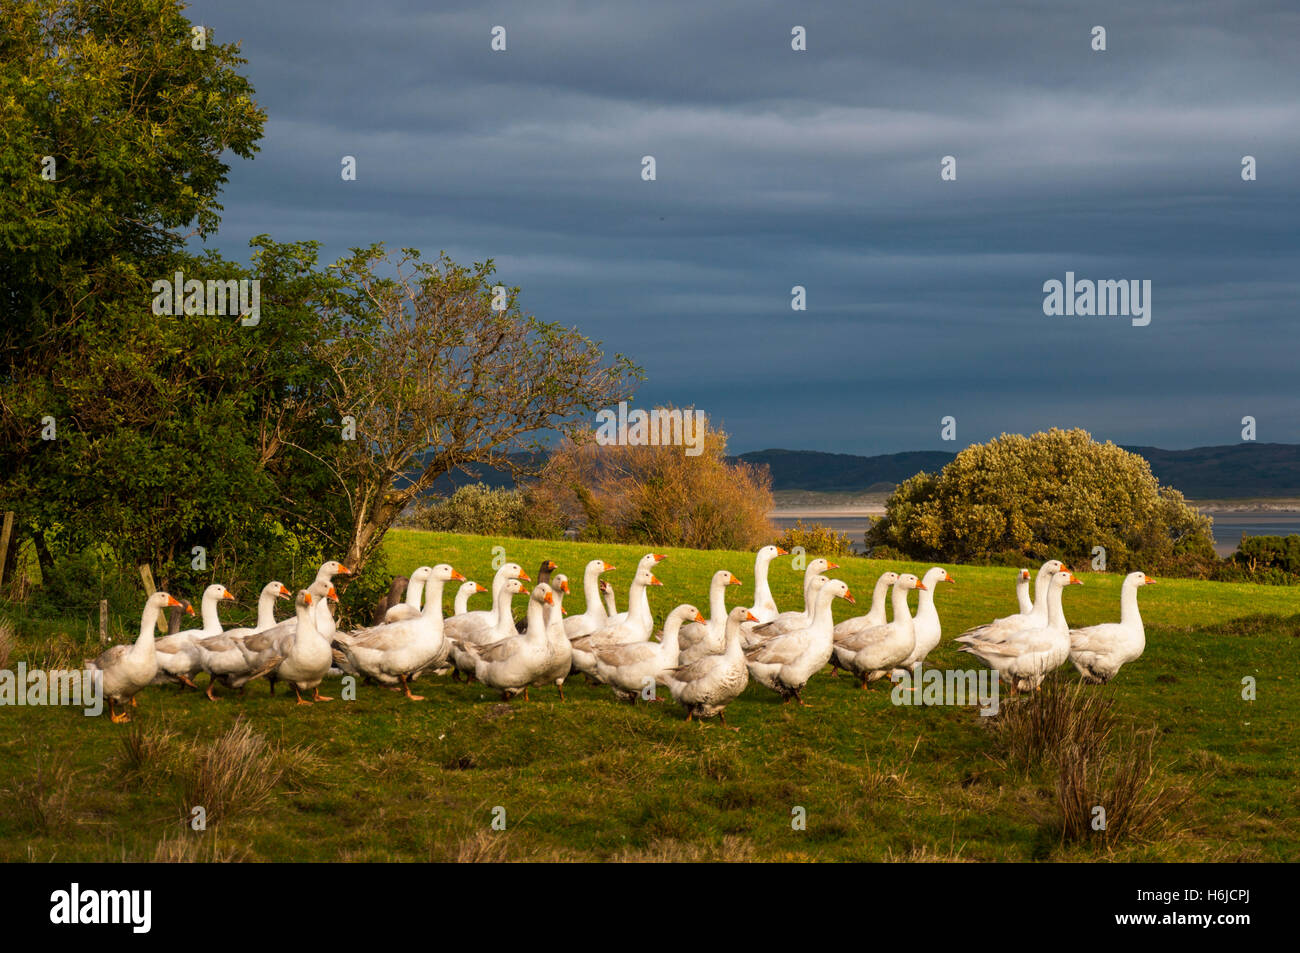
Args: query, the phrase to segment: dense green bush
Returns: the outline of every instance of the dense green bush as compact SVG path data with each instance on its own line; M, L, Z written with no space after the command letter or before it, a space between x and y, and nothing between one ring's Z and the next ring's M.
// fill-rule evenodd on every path
M546 505L546 500L538 499L526 490L516 489L491 488L481 482L460 487L449 496L418 508L412 516L411 525L427 530L480 535L540 538L557 538L563 535L564 528L557 514Z
M1300 583L1300 535L1293 534L1285 537L1277 536L1243 536L1238 550L1221 563L1213 577L1222 581L1238 581L1267 584L1290 585Z
M938 474L920 473L902 483L886 502L887 514L866 534L869 550L885 547L910 559L980 563L1061 558L1084 566L1093 559L1095 548L1104 546L1108 570L1208 576L1217 566L1209 520L1186 502L1179 490L1159 485L1146 460L1109 442L1097 443L1085 430L1052 430L1030 436L1008 435L966 448Z

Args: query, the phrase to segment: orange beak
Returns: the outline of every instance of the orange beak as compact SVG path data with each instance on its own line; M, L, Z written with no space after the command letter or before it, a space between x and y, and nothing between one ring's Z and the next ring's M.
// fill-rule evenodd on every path
M1071 573L1070 580L1069 584L1074 585L1083 585L1082 581L1077 578L1073 573Z
M571 591L568 583L566 579L561 586L562 590L567 596Z
M292 594L288 588L281 583L279 597L291 598Z
M945 581L951 584L955 584L955 581L951 575L946 573L945 576Z
M562 607L561 609L562 615L563 616L568 615L568 610Z
M352 571L347 566L340 563L340 568L339 573L346 575L353 575Z
M746 616L746 620L752 622L758 622L757 618L753 614L752 612L747 611Z
M853 604L856 604L856 600L852 595L850 591L846 591L843 598Z
M554 603L553 594L549 591L544 594L544 600L548 605Z
M650 585L661 586L664 584L662 582L652 575L651 578Z
M310 606L313 602L313 598L310 593L304 593L304 600L306 605Z
M1144 584L1149 585L1156 584L1156 581L1150 577L1144 575Z
M831 569L837 569L841 567L837 564L832 563L828 563L828 570Z
M733 575L731 575L729 580L728 585L741 585L741 581Z
M231 601L235 601L235 598L232 593L230 593L228 589L223 589L222 599Z
M521 569L518 577L517 578L525 581L532 582L531 578L526 572Z
M928 592L928 587L922 582L918 582L915 588L919 590L927 590Z
M336 603L339 601L337 593L332 584L329 589L326 598Z
M167 606L170 607L174 606L178 607L182 605L175 597L168 594Z
M663 559L667 558L666 555L660 554L653 554L656 563L663 560Z
M603 567L602 572L607 572L612 571L616 569L616 567L606 562L602 562Z
M467 581L463 574L458 571L453 570L451 577L452 580L457 581Z
M488 590L482 584L475 583L476 588L476 592L485 592Z
M702 614L697 610L696 616L694 621L703 625L707 624L705 619Z
M778 546L777 549L777 555L782 556L789 555L788 551Z

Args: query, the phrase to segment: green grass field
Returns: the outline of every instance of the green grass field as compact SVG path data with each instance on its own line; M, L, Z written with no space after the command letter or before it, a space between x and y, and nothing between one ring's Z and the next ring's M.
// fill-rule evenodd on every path
M244 698L210 703L196 692L157 687L144 691L133 727L65 708L0 708L0 860L242 859L275 860L755 859L760 860L1282 860L1300 857L1298 636L1300 593L1293 589L1163 579L1140 593L1148 649L1109 686L1088 688L1113 698L1124 729L1158 728L1157 783L1190 789L1192 797L1158 836L1123 841L1109 849L1060 840L1054 771L1008 764L989 722L972 707L896 707L885 685L863 692L848 678L813 677L801 709L752 684L727 712L739 734L686 722L674 703L620 705L607 690L572 678L566 704L548 689L506 705L482 686L424 680L425 703L362 685L356 700L302 707L255 681ZM533 574L542 558L554 558L573 582L569 611L582 612L581 568L596 555L616 564L620 609L641 548L394 531L385 545L394 572L442 561L489 585L495 545ZM183 825L207 749L242 714L265 742L265 775L200 834ZM1015 611L1013 569L948 566L956 582L936 594L946 640L929 658L939 668L980 666L948 641L973 624ZM729 591L729 604L747 603L752 593L752 554L670 550L655 572L666 585L650 593L656 617L687 600L707 611L707 579L718 567L734 571L746 585ZM22 628L10 667L95 654L83 641L87 619ZM1119 576L1087 573L1066 593L1065 609L1072 626L1118 619ZM888 568L920 572L929 567L852 558L831 574L848 582L865 613L876 575ZM773 565L771 586L781 608L800 608L800 575L784 558ZM1257 700L1241 698L1246 675L1257 680ZM806 830L791 826L796 807L806 811ZM505 831L491 828L496 807L504 808ZM855 611L837 601L837 621ZM322 690L337 697L337 679Z

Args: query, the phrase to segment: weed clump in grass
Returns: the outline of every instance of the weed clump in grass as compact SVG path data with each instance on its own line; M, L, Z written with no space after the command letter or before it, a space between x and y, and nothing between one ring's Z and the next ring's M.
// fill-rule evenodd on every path
M265 737L254 732L241 713L230 728L211 743L196 749L193 766L183 779L182 818L188 823L195 807L203 807L208 824L257 811L269 801L276 786L282 782L301 783L319 764L313 749L298 747L284 749L270 744Z
M0 669L7 669L16 644L16 638L13 627L9 622L0 620Z
M39 834L52 834L73 820L73 791L76 775L65 757L37 753L34 774L17 782L14 786L1 792L10 808L4 812L19 818L25 828Z
M1028 771L1041 766L1055 770L1055 801L1060 815L1054 825L1060 841L1109 848L1122 841L1150 842L1157 834L1171 832L1174 817L1190 801L1191 791L1156 780L1157 729L1119 732L1112 697L1080 682L1070 685L1055 677L1048 679L1038 693L1003 708L994 725L1008 762Z

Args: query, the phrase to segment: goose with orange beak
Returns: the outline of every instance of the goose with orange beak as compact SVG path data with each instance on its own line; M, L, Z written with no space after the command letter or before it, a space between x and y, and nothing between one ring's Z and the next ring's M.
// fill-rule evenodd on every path
M704 617L694 605L684 604L678 606L667 615L660 642L648 641L617 645L597 646L593 651L596 675L601 682L610 685L618 699L634 703L655 685L666 685L665 677L668 671L678 667L679 636L682 625L687 622L705 624ZM648 699L661 700L651 691Z
M725 708L745 690L749 680L749 672L741 642L741 626L746 622L756 621L751 611L744 607L735 607L727 616L725 648L721 654L705 656L695 661L663 673L663 679L676 702L686 708L686 721L697 720L703 727L703 720L717 715L724 727L737 732L739 728L726 725Z
M711 580L709 595L710 617L705 623L691 621L681 627L679 635L680 647L680 664L688 664L706 655L718 654L725 649L726 629L728 614L726 603L726 591L729 586L741 586L740 580L729 571L722 569L714 573Z
M465 582L465 577L448 564L419 567L411 576L420 578L424 586L424 604L419 617L382 624L347 634L336 633L333 643L336 659L345 670L369 677L384 685L399 687L411 701L425 700L411 692L408 681L426 668L437 668L446 661L451 647L445 636L442 603L444 588L448 582Z
M294 685L299 704L308 704L301 693L310 688L313 692L313 700L326 701L333 700L319 694L318 686L330 669L332 654L329 641L316 629L317 603L324 600L338 600L338 595L331 582L318 579L295 595L295 617L261 632L241 638L240 642L252 671L268 670L266 674L273 694L275 681L284 680Z
M1069 658L1085 681L1096 684L1104 684L1116 676L1123 665L1137 659L1143 654L1146 643L1144 629L1138 607L1138 590L1142 587L1155 584L1155 580L1139 570L1127 575L1121 588L1120 621L1070 630L1070 649Z
M114 645L95 658L84 662L85 669L102 679L102 693L108 699L111 722L118 723L131 721L125 706L134 703L134 696L152 682L157 672L156 643L155 632L159 617L164 609L182 604L166 592L157 591L146 599L137 640L132 645ZM117 706L123 709L119 714Z
M775 637L745 651L750 674L755 680L780 694L786 703L793 698L801 705L805 705L801 693L811 676L824 667L831 657L833 641L833 618L831 602L839 597L851 603L856 603L847 584L840 580L828 580L817 593L813 621L810 625Z
M475 677L485 685L501 692L502 698L507 701L521 693L528 701L528 686L542 674L548 663L550 652L547 639L546 609L556 601L550 584L540 583L530 593L526 613L527 627L524 635L515 634L486 645L467 644L464 648L475 657Z
M1070 634L1062 610L1062 595L1066 586L1083 584L1071 572L1063 570L1052 575L1046 597L1048 616L1047 624L1039 628L1021 630L999 641L975 640L965 643L959 651L971 653L999 672L1001 679L1011 684L1012 692L1038 688L1048 674L1066 661L1070 652Z
M771 593L768 575L771 562L778 557L789 555L788 551L776 545L767 545L759 549L755 557L754 584L754 601L749 611L757 623L765 623L775 619L779 611Z
M611 614L602 602L601 595L601 574L615 570L614 566L602 559L593 559L588 562L584 570L583 589L585 600L585 611L580 615L572 616L564 620L565 634L570 640L588 635L607 624Z
M159 669L155 679L156 684L174 683L193 688L198 687L193 680L203 669L203 652L197 644L197 640L222 633L222 628L217 604L222 601L234 602L235 598L223 584L213 584L206 587L201 602L201 628L186 630L158 639L156 645ZM193 609L189 606L186 613L193 615Z
M654 630L654 622L645 592L650 587L664 585L648 568L640 568L636 574L631 587L630 600L631 608L625 622L612 622L591 634L571 641L574 668L597 680L593 650L597 647L648 641Z

